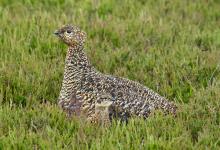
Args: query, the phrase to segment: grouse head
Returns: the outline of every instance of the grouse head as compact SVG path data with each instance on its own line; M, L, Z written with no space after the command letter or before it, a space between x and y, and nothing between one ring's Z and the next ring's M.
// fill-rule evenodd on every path
M78 27L71 25L66 25L62 27L54 32L54 34L58 36L61 40L69 46L81 46L85 43L86 37L86 33L78 28Z

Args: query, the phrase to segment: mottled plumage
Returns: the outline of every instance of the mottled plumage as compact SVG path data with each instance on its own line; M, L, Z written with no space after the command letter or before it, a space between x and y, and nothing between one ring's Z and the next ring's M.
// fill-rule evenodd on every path
M176 114L176 107L174 104L145 86L133 81L123 78L103 74L98 71L92 66L87 57L84 51L84 43L86 39L86 34L77 27L69 25L67 25L56 31L55 34L59 36L61 40L69 46L68 51L66 56L65 65L64 77L58 101L60 106L70 114L74 114L78 115L82 114L86 116L90 120L109 120L105 122L107 122L113 118L111 117L118 117L126 121L130 116L138 116L142 117L147 118L151 112L157 109L161 109L165 113Z

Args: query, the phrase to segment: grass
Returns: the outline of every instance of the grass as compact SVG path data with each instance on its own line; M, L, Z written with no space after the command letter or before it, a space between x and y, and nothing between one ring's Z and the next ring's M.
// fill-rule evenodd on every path
M84 1L60 0L37 1L33 0L0 0L0 126L0 149L82 149L220 149L220 13L220 4L218 0L198 0L192 1L188 0L182 1L178 0L168 1L141 0L111 1L88 0ZM76 24L88 33L87 46L87 53L92 63L102 72L128 78L139 82L153 89L178 104L179 108L177 119L170 116L163 117L159 114L153 115L147 121L137 118L131 119L128 125L121 125L115 121L111 127L94 126L77 119L68 120L56 104L62 80L65 56L67 47L59 42L52 34L55 29L66 23Z

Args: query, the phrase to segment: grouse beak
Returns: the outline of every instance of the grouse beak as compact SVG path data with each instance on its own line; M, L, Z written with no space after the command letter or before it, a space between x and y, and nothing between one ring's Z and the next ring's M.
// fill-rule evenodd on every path
M58 36L59 36L60 32L57 30L53 33Z

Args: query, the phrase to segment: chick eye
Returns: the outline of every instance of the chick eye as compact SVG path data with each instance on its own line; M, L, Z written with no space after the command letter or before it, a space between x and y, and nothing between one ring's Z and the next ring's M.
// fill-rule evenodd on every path
M71 33L71 30L69 30L65 31L69 34Z

